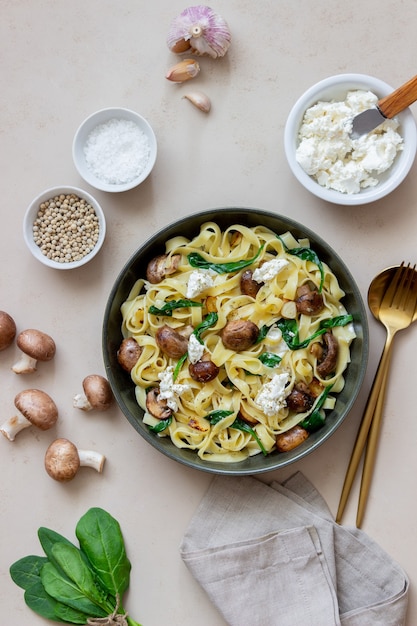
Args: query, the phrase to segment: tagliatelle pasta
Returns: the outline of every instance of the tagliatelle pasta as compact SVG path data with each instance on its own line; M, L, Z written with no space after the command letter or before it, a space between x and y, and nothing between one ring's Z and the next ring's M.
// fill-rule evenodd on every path
M169 436L176 447L193 450L206 461L237 462L257 453L277 453L277 437L299 425L308 434L324 424L326 411L333 408L344 385L344 372L350 360L350 345L355 336L352 319L342 303L344 294L335 275L310 247L308 240L296 240L290 232L276 233L263 226L251 227L236 224L223 231L215 222L206 222L192 240L179 236L166 241L166 253L157 260L165 271L158 281L139 276L122 308L122 337L133 337L140 348L140 356L130 372L135 387L137 402L144 412L143 422L158 436ZM161 338L164 332L177 338L182 349L174 358L166 350ZM200 368L204 372L214 370L215 374L201 379L194 373ZM150 399L162 409L162 415L153 411ZM333 359L330 370L326 370L326 362ZM251 290L246 288L244 279L249 280Z

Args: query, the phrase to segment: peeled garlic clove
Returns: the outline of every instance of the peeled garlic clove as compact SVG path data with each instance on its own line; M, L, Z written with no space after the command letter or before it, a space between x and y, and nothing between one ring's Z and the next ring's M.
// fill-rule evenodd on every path
M166 75L167 79L174 82L183 82L191 79L198 75L200 68L198 62L192 59L187 59L178 63L172 67L170 69Z
M183 98L187 99L199 109L204 112L207 113L211 110L211 102L207 95L202 92L194 91L195 92L190 92L184 95Z
M187 8L177 17L172 21L167 39L167 45L172 52L181 53L191 49L194 54L201 55L207 55L213 58L221 57L225 55L231 43L231 34L227 23L222 17L207 6L200 5Z

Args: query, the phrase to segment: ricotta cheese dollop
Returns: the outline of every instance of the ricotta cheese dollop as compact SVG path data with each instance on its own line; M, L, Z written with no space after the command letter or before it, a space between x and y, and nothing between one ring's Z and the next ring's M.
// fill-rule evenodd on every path
M358 193L361 189L376 186L379 182L378 175L391 167L399 151L403 149L403 139L397 131L399 124L395 119L387 120L373 131L356 139L351 139L352 120L356 115L376 105L378 97L370 91L356 90L349 92L343 102L319 102L306 110L299 132L299 143L296 153L296 159L306 173L313 177L321 186L333 189L346 194Z

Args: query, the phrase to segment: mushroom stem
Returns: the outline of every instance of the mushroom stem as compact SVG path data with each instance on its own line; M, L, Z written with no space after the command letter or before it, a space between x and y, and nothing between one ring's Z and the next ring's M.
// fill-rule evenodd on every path
M26 374L35 372L37 368L37 359L33 358L26 354L22 354L20 358L12 367L13 372L17 374Z
M78 454L80 462L80 466L84 466L93 468L99 473L101 473L103 469L105 461L105 456L97 452L89 450L83 450L79 449Z
M14 441L15 437L20 431L31 426L31 422L22 415L19 414L9 418L1 427L0 432L10 441Z

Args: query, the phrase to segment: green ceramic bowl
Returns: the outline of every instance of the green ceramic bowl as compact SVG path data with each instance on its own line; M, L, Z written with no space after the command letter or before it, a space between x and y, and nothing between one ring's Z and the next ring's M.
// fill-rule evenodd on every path
M228 207L209 210L185 217L161 229L139 248L127 262L119 274L111 291L105 311L103 329L103 353L106 373L119 407L135 430L152 446L168 457L189 467L215 474L234 475L252 475L275 470L294 462L313 452L335 432L351 410L363 382L368 358L368 332L367 317L361 294L350 272L340 257L324 240L304 226L286 217L261 210L249 208ZM351 361L345 374L346 385L337 398L335 408L327 413L325 424L321 429L311 434L305 442L293 450L286 453L272 453L267 456L259 454L237 463L209 463L200 459L194 451L176 448L169 438L161 438L151 433L142 421L143 411L136 403L134 385L129 375L118 365L116 353L122 340L120 306L126 299L136 279L144 274L148 262L157 255L165 252L165 242L178 234L191 238L198 233L201 225L208 221L214 221L223 229L234 224L246 225L250 227L262 224L278 234L290 230L296 238L309 238L311 246L330 267L338 278L341 287L346 293L343 302L347 310L353 315L356 337L351 346Z

